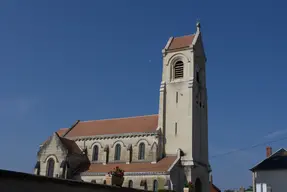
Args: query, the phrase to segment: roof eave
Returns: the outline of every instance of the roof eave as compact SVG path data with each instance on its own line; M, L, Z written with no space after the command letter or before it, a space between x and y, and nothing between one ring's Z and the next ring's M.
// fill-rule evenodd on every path
M170 53L180 51L189 50L193 50L193 46L188 46L184 47L171 49L166 50L166 53Z
M120 137L127 136L125 137L134 136L151 136L156 135L159 133L156 130L152 132L138 132L130 133L114 134L109 134L99 135L83 136L78 136L66 137L72 140L82 140L94 138L101 138L116 137Z
M125 175L129 176L134 175L167 175L171 172L167 171L152 171L148 172L125 172ZM104 176L108 174L105 172L84 172L79 175L84 176Z
M174 38L175 37L170 37L168 41L167 42L166 46L165 46L163 50L162 48L162 54L165 55L166 54L169 47Z
M284 148L281 148L274 153L268 157L258 163L250 169L251 171L254 170L256 171L256 167L257 167L266 160L272 157L281 150L282 150L282 149L286 151Z

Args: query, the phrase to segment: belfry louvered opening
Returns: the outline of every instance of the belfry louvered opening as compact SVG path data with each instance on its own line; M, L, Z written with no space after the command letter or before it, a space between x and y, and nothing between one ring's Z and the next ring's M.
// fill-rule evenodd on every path
M177 61L174 66L174 79L183 78L184 69L184 65L182 61Z

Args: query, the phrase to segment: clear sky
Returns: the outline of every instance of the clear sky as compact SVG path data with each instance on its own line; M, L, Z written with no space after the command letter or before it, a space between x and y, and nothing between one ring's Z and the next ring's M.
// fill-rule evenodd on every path
M36 154L40 143L59 128L71 126L77 119L84 120L152 114L157 114L162 62L161 51L169 37L183 35L195 32L195 24L198 17L201 22L204 41L207 57L207 75L209 106L209 129L210 161L213 169L214 183L222 189L251 185L251 173L248 169L265 157L265 145L225 155L220 154L259 143L279 139L287 136L286 117L287 98L286 73L287 32L286 21L286 10L287 2L278 0L236 0L167 0L163 1L147 0L143 1L133 0L96 0L77 1L73 0L51 0L47 1L31 0L0 0L0 120L1 124L0 145L0 168L27 172L31 172L36 161ZM274 150L284 147L287 140L270 144Z

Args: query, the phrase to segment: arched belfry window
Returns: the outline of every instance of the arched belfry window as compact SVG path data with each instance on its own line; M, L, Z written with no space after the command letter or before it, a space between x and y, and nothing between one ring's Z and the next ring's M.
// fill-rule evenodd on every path
M54 159L50 158L47 163L47 174L45 174L49 177L53 177L54 173L54 169L55 163Z
M184 73L184 63L182 61L178 61L174 64L173 71L173 75L174 79L184 78L183 77Z
M93 148L92 162L93 161L98 161L98 157L99 149L97 145L96 144Z
M144 143L140 143L139 148L139 154L138 158L139 160L143 160L145 157L145 144Z
M121 145L119 144L118 143L115 147L115 155L114 160L120 160L121 152Z

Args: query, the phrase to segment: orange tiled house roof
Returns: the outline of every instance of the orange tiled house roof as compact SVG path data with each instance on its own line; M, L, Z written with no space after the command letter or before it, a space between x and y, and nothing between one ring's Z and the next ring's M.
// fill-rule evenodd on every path
M168 170L173 164L176 161L177 157L175 156L168 156L153 164L149 162L135 163L125 164L127 163L114 163L103 165L105 164L91 164L88 171L86 173L82 173L89 175L89 173L103 173L103 174L107 173L112 170L117 166L124 170L124 171L128 173L137 172L167 172Z

